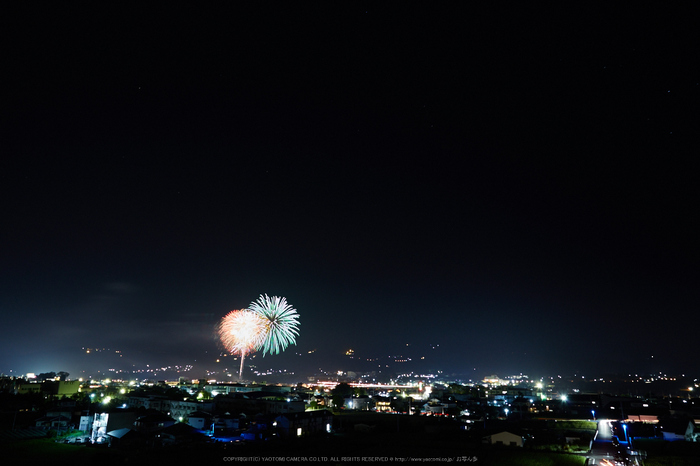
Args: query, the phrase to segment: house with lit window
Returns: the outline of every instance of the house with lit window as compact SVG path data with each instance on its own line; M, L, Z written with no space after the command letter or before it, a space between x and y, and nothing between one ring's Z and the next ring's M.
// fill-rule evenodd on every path
M332 432L333 420L333 414L327 410L317 410L295 413L286 413L276 417L273 426L281 437L297 437L315 434L328 433Z
M388 412L392 411L391 404L391 399L388 397L378 396L374 398L375 404L374 409L378 412Z
M344 405L346 409L355 410L371 410L374 406L374 400L367 395L353 395L344 399Z

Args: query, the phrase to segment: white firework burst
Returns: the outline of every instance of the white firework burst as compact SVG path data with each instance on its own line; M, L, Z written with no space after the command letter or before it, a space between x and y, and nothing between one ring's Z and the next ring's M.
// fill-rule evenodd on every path
M266 295L260 295L257 301L252 302L248 309L264 319L266 328L262 342L257 348L263 350L263 357L266 353L273 354L277 354L285 349L290 344L296 344L295 339L298 334L299 316L297 312L292 306L287 303L286 298L274 296L271 298Z

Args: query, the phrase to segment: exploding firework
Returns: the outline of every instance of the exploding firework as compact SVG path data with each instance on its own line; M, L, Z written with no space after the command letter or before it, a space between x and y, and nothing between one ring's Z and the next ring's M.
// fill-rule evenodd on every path
M263 353L276 354L285 349L290 344L296 344L295 339L299 332L297 328L299 324L298 320L299 316L297 312L292 306L287 303L286 298L275 296L271 298L266 295L264 297L261 295L258 300L251 303L249 309L265 321L265 330L260 344L256 349L262 349Z
M233 354L240 354L241 358L241 363L239 373L239 378L241 377L244 363L245 355L255 351L262 345L265 335L267 322L259 315L246 309L230 311L221 321L218 328L218 333L221 341L225 348Z

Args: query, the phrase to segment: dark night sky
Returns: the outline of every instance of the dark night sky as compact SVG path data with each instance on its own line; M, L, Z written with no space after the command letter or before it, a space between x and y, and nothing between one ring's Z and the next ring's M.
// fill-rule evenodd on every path
M585 4L552 10L415 5L265 6L215 10L190 7L69 9L12 11L2 18L3 62L0 149L0 373L104 370L96 358L88 359L81 347L120 349L124 366L194 363L193 376L215 364L214 324L229 310L244 307L262 293L285 296L302 316L298 345L257 365L301 371L351 369L360 363L342 357L349 347L362 357L405 355L421 360L414 368L461 373L655 371L696 370L693 348L698 307L698 172L696 168L700 82L698 37L689 12L657 2L644 2L633 11L599 10Z

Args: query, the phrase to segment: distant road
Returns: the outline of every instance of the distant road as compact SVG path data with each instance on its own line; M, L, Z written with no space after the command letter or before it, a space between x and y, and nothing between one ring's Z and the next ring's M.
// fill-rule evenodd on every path
M602 420L597 422L598 426L597 434L591 449L590 457L596 459L596 463L600 464L603 459L613 460L618 454L619 450L622 454L623 459L627 457L626 450L626 442L620 442L620 446L619 448L613 445L612 439L613 435L610 425L610 421Z

